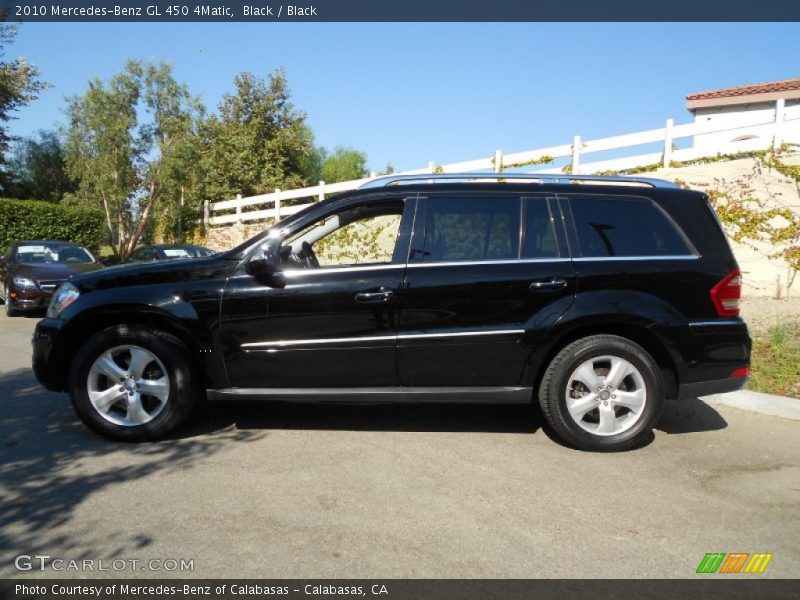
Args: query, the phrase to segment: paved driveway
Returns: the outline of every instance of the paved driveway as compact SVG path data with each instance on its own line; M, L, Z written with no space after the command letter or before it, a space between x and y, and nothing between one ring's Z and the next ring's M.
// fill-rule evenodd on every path
M78 422L65 395L44 392L31 375L29 341L36 320L0 318L0 576L14 576L13 557L40 553L63 559L193 559L195 577L691 577L705 552L769 552L775 554L764 576L796 577L800 570L800 422L692 401L670 404L651 444L629 453L604 455L576 452L557 444L541 426L541 416L529 407L330 407L309 405L237 404L211 406L172 440L146 445L115 444L96 437ZM181 575L123 570L119 575ZM26 575L55 576L53 572L30 571Z

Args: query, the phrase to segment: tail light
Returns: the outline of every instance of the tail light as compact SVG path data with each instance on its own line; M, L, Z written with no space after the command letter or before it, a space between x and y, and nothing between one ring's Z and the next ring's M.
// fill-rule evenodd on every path
M735 269L727 275L710 290L710 297L719 316L726 317L734 317L739 315L740 309L741 287L742 279L739 269Z
M729 376L729 378L740 378L747 377L749 373L749 368L747 367L743 367L733 371Z

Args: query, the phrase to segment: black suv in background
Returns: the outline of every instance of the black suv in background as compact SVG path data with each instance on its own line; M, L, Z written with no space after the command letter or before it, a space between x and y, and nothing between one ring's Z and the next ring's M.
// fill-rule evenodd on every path
M741 280L737 264L706 195L655 179L461 174L384 177L351 192L314 205L278 223L241 246L211 258L117 267L79 277L59 288L34 335L34 368L39 381L51 390L67 390L80 417L97 433L125 441L163 437L183 421L202 397L334 401L539 403L549 424L568 444L587 450L621 450L637 445L658 421L664 400L737 390L745 384L752 345L739 311Z

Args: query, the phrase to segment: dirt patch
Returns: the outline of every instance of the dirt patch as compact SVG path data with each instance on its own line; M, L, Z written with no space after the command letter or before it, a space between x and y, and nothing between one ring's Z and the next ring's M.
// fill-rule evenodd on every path
M800 322L800 298L796 297L778 300L764 297L747 297L742 300L741 316L745 319L752 335L760 335L768 332L770 328L777 324L784 324L794 321Z

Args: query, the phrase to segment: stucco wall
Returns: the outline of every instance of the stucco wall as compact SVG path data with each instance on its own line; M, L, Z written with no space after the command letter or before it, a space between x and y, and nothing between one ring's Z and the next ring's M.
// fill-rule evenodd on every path
M672 180L680 180L693 189L704 191L717 190L725 193L732 198L752 197L762 202L765 207L787 207L796 213L800 213L800 197L797 184L791 179L763 166L758 159L744 159L732 161L723 161L675 169L662 169L653 173L654 177ZM777 249L766 244L750 245L732 242L733 249L743 274L744 285L743 294L747 296L800 297L800 276L790 288L792 272L784 261L769 257ZM800 153L782 157L783 162L800 165Z
M772 133L768 128L757 135L755 139L738 139L744 137L749 137L750 132L745 130L737 131L736 128L755 122L772 122L775 117L776 102L741 105L701 108L695 110L695 122L710 126L720 127L730 129L725 131L694 136L693 147L714 156L720 148L732 143L740 150L764 149L772 144ZM788 100L785 105L781 133L784 142L800 143L800 100Z

